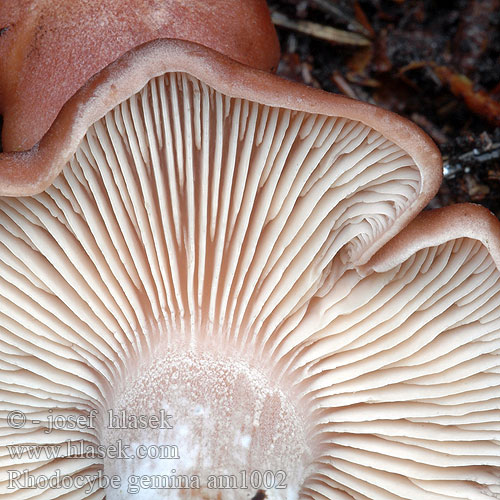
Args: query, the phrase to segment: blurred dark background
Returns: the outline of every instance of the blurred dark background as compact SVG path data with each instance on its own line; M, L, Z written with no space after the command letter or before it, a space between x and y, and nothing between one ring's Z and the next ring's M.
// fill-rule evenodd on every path
M426 131L438 145L443 156L444 180L441 190L431 204L432 208L459 202L482 203L500 217L500 0L268 0L281 43L282 57L277 74L296 81L378 105L410 118Z

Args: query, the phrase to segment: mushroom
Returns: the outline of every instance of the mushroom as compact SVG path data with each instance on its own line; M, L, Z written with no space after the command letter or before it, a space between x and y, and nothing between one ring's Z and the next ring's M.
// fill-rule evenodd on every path
M417 215L439 187L441 163L436 147L414 124L387 111L280 79L195 43L172 39L151 41L128 52L89 80L64 106L40 142L29 151L0 155L0 379L2 395L0 491L15 498L140 498L483 499L500 498L499 398L500 372L500 223L485 209L465 204Z

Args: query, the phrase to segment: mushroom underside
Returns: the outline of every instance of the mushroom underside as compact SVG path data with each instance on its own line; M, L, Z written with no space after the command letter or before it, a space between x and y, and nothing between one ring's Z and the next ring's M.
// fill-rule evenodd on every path
M385 271L360 272L359 262L414 204L422 186L421 171L407 151L360 121L275 107L225 95L187 73L175 72L155 77L137 94L122 102L90 127L73 156L50 187L33 197L0 198L0 388L1 394L0 491L25 498L122 498L126 494L149 498L257 498L262 490L271 498L360 499L500 499L500 356L500 273L483 243L467 236L424 248ZM169 455L114 459L109 450L119 442ZM241 487L242 471L251 483L248 489L209 486L209 477L235 477ZM150 478L133 492L133 477ZM163 427L152 426L154 416L164 418ZM145 426L133 425L139 415L147 417ZM109 484L115 474L121 484Z

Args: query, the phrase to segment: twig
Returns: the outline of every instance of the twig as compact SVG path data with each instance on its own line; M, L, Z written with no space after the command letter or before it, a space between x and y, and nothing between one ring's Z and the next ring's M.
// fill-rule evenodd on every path
M319 9L334 16L339 19L347 23L347 27L357 32L368 36L370 33L362 24L355 19L350 17L341 9L336 5L333 0L313 0L313 4Z
M324 40L338 44L344 45L361 46L367 46L371 45L371 41L359 34L337 29L329 26L326 26L307 21L295 21L278 12L272 12L272 20L275 25L286 28Z
M443 157L443 170L445 178L450 178L455 177L462 167L462 163L468 161L472 161L476 163L482 163L500 159L500 143L492 143L488 150L482 151L476 148L471 151L462 154L457 157Z
M477 162L484 162L489 161L500 158L500 143L493 143L488 150L481 152L479 150L475 149L466 153L462 154L459 158L461 160L473 160Z
M360 100L355 92L340 72L337 70L333 72L333 73L331 78L341 92L351 98Z
M491 124L496 127L500 127L500 103L491 96L485 90L476 90L474 84L469 78L462 74L457 73L445 66L436 66L432 68L441 81L449 86L451 92L456 96L462 99L470 110L474 113L484 118Z

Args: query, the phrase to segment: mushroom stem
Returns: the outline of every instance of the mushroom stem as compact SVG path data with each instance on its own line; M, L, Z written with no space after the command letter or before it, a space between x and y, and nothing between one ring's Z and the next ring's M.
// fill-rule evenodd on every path
M131 376L116 393L105 415L101 442L105 447L120 443L137 454L135 458L126 460L104 457L104 470L108 476L118 476L129 489L133 487L134 477L146 477L163 481L162 491L189 489L196 492L197 498L215 498L213 490L218 488L217 499L251 499L259 489L269 489L273 499L298 498L299 489L306 477L313 453L308 443L304 419L286 393L259 370L244 362L244 355L225 356L214 351L215 344L212 349L205 347L195 350L175 351L170 348L160 355L157 347L153 363L137 367L137 376ZM121 490L109 488L106 494L108 499L123 498Z

